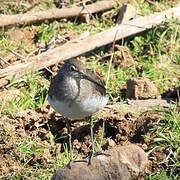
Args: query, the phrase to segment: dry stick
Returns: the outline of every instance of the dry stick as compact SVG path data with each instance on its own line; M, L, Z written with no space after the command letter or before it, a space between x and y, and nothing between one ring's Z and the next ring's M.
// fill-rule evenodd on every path
M0 56L0 60L1 60L5 63L9 65L11 64L6 60L1 57Z
M117 31L114 38L113 43L113 47L112 45L113 49L112 47L112 53L109 66L108 70L108 74L105 87L107 89L108 84L110 76L110 72L111 68L114 55L114 50L116 38L118 31L117 29Z
M161 9L158 2L155 2L150 0L146 0L148 3L153 5L160 11L162 11L162 7Z
M95 49L113 42L116 32L116 40L119 40L146 30L151 28L156 25L160 24L173 17L180 18L180 7L176 7L162 12L150 15L145 17L141 17L130 21L125 24L122 24L99 33L75 42L67 43L61 46L47 51L39 55L26 59L26 62L14 65L11 65L4 69L0 69L0 88L4 85L15 75L17 77L28 73L32 71L37 71L46 67L50 66L59 62L70 58L75 57Z
M175 32L174 39L172 36L171 40L170 47L171 52L170 59L173 59L174 52L173 48L174 50L173 46L176 42L177 35L179 31L179 25L177 25ZM172 41L172 39L173 39L173 40Z
M10 50L10 52L19 58L23 60L25 59L25 57L18 53L13 50Z
M0 15L0 27L10 26L12 25L28 23L44 21L45 20L50 20L66 18L70 18L78 16L83 16L81 15L87 14L87 8L90 13L95 13L106 10L111 9L114 7L115 7L115 2L111 0L110 1L106 0L107 1L99 1L97 2L86 6L86 9L83 8L85 7L76 7L59 9L55 8L50 10L33 13L29 13L13 15Z
M160 105L158 106L163 107L165 107L163 108L169 107L174 104L170 103L168 102L170 101L163 99L148 99L146 100L131 100L131 104L123 103L116 103L112 105L108 105L101 111L103 111L110 115L111 117L111 114L109 114L109 111L114 112L111 110L115 109L117 112L119 108L120 110L120 111L126 114L126 113L133 112L143 112L148 110L152 110L154 106Z

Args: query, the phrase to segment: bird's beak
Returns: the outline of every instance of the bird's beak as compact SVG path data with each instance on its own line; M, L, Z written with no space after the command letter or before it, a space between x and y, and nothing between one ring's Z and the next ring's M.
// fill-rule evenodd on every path
M96 84L102 88L106 90L106 88L102 85L93 79L89 76L84 73L79 71L80 74L83 79L86 79Z

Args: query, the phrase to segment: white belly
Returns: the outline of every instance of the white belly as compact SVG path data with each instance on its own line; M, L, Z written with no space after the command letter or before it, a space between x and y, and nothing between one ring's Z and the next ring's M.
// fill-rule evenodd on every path
M106 105L108 101L108 97L106 96L95 96L93 97L92 97L80 102L79 101L71 102L64 102L55 100L49 97L48 96L48 101L55 111L59 113L65 117L69 118L73 120L75 120L82 119L91 115L98 111Z

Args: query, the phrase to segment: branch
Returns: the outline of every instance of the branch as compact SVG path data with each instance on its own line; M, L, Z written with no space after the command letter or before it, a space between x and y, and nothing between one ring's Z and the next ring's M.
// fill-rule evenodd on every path
M106 1L97 1L97 2L86 6L86 9L83 8L85 7L76 7L59 9L55 8L50 10L32 13L19 14L15 15L0 15L0 28L13 25L20 24L30 23L43 21L46 20L50 20L66 18L70 18L78 16L84 16L82 15L88 14L88 12L95 13L106 10L111 9L114 7L115 7L115 2L111 0L110 1L104 0Z
M102 111L106 114L106 118L108 117L112 117L115 111L115 117L117 114L118 109L121 113L127 114L125 113L135 113L148 111L153 110L154 107L157 106L161 107L162 108L167 108L173 105L173 99L164 99L158 98L160 99L155 99L137 100L132 100L127 103L122 102L113 104L114 105L107 105Z
M176 7L159 13L148 15L150 16L142 17L136 19L109 29L103 32L93 35L81 40L74 42L73 41L65 44L61 46L47 51L41 54L28 59L24 62L20 64L11 65L4 69L0 70L0 88L4 85L15 75L17 77L28 73L32 71L37 71L52 65L61 61L75 57L90 51L113 42L115 35L117 40L119 40L138 33L142 32L151 28L156 25L158 25L172 18L180 18L180 7Z

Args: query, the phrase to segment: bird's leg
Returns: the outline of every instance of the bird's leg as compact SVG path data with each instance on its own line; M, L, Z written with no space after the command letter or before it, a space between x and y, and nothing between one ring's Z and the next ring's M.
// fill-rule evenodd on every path
M71 169L71 165L72 161L75 162L86 162L87 164L87 160L77 160L73 161L72 144L71 146L72 143L71 142L72 138L71 137L71 128L69 119L66 119L66 121L68 132L69 147L70 160L68 164L67 165L68 168Z
M92 158L94 154L94 141L93 128L93 120L91 116L89 118L90 126L91 140L91 145L92 143L90 155L89 157L89 161L88 163L90 166L92 159Z
M71 130L70 123L69 119L66 118L66 121L68 133L69 146L70 160L68 164L68 165L71 169L71 163L73 159L72 149L71 140Z

